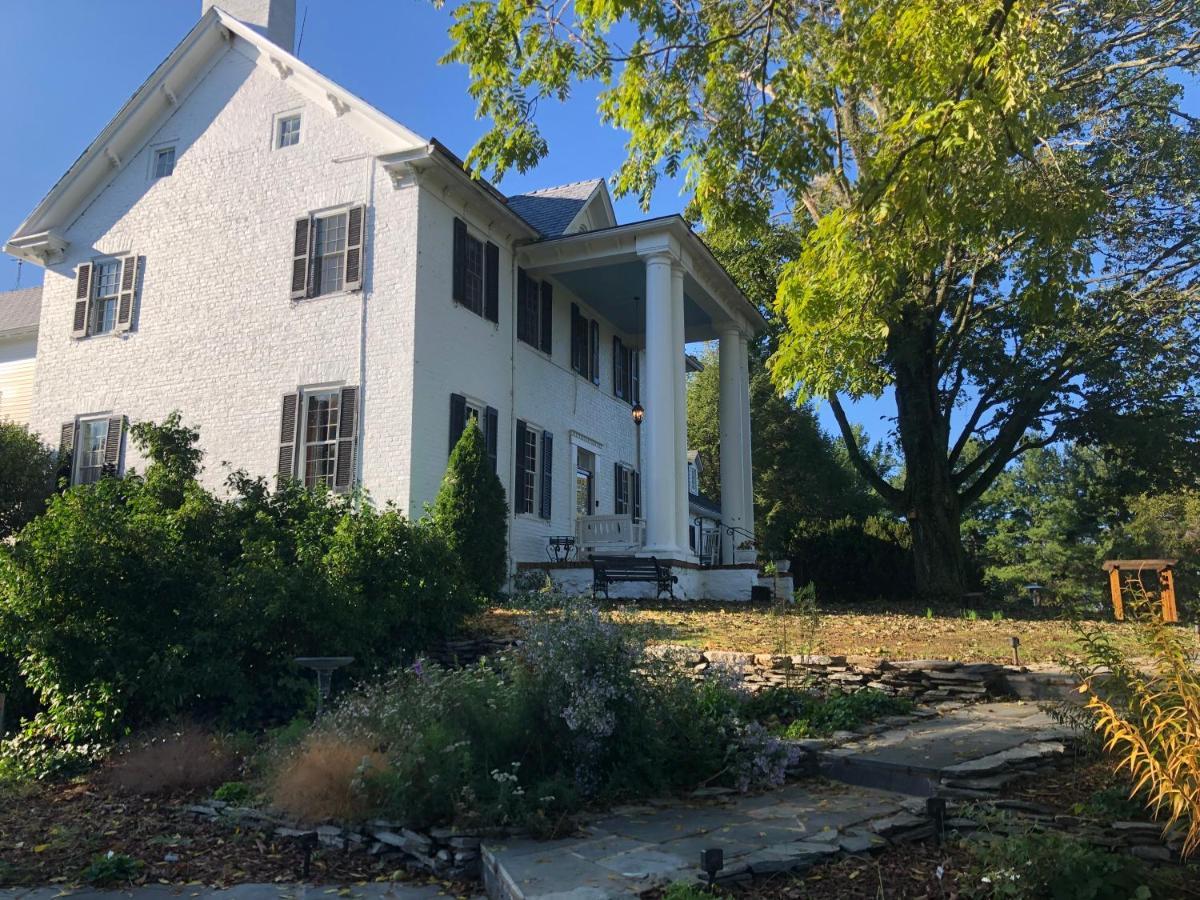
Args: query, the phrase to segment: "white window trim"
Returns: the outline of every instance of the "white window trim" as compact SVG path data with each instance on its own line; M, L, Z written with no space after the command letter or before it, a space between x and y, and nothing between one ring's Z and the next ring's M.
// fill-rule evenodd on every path
M179 159L179 141L175 139L156 143L149 146L149 156L147 172L147 180L151 182L162 180L155 175L158 154L161 150L174 149L176 154L175 159L175 165L177 166Z
M304 107L298 107L274 113L271 120L270 146L273 151L288 150L303 143L304 135ZM280 128L283 121L292 118L300 118L300 136L296 144L283 146L280 142Z
M84 483L81 479L82 462L83 458L82 443L86 425L97 422L101 423L104 434L104 440L100 452L101 458L100 477L103 477L103 461L107 451L107 438L108 420L112 417L111 413L94 413L77 416L75 422L75 428L77 436L76 445L72 451L70 485L75 486ZM92 484L97 482L87 482Z
M307 437L307 402L310 395L332 393L337 394L339 402L337 431L332 442L335 448L334 457L334 471L336 477L337 455L337 444L342 438L340 433L341 415L341 390L346 386L346 382L331 382L297 387L297 399L298 439L295 444L296 466L294 470L296 479L302 485L306 485L306 471L308 444ZM328 490L335 491L332 482Z

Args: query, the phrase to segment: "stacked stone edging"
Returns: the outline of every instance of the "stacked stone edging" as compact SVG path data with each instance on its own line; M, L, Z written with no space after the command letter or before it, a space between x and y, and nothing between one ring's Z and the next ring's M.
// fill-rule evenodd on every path
M753 693L771 687L798 684L850 692L870 688L891 695L928 703L993 699L1011 695L1006 680L1010 668L990 663L964 663L948 660L891 660L880 658L808 654L801 655L761 654L721 650L704 650L660 644L648 649L657 655L673 656L698 675L719 668L739 676L743 685Z
M456 880L474 880L480 877L480 846L484 838L494 833L486 830L471 831L450 827L436 827L418 831L399 824L377 819L361 824L329 823L311 827L259 809L237 806L217 800L210 800L186 807L185 811L199 817L230 824L272 829L277 837L295 839L315 833L319 845L345 850L363 848L371 855L391 857L395 867L427 872L441 878Z

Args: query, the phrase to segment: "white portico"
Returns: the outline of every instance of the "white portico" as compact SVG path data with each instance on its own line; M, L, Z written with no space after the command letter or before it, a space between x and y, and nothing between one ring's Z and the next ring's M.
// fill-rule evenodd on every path
M722 564L752 563L753 552L737 550L754 533L747 340L765 325L760 313L743 295L704 244L681 217L673 216L525 244L518 252L518 262L534 277L552 277L641 344L645 362L641 378L641 403L644 407L638 466L642 474L644 530L636 554L689 563L697 562L696 548L690 546L685 349L687 342L719 341L720 389Z

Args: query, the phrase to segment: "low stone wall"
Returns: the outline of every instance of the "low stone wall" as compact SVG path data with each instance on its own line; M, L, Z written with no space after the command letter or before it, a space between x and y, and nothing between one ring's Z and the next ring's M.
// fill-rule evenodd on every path
M757 691L770 687L798 684L850 692L870 688L892 695L925 702L979 700L1011 695L1007 683L1008 667L987 663L967 664L945 660L897 660L858 658L851 660L844 656L759 654L718 650L696 650L691 648L661 645L650 649L657 654L672 655L698 675L719 668L738 675L747 689Z
M480 876L480 844L486 835L483 831L473 833L451 828L434 828L418 831L391 822L376 820L363 824L347 825L330 823L310 828L263 810L236 806L217 800L212 800L189 806L185 810L200 818L239 826L273 830L276 837L296 840L298 859L305 836L314 835L318 845L345 850L363 848L373 856L386 856L394 867L427 872L442 878L457 880L476 879Z

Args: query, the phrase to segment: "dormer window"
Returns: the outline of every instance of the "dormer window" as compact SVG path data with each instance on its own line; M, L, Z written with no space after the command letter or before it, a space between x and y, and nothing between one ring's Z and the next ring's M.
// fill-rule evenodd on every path
M161 148L155 151L153 173L153 177L156 179L172 176L176 158L176 148L172 146Z
M279 149L297 145L300 141L301 116L297 114L280 117L277 121L276 146Z

